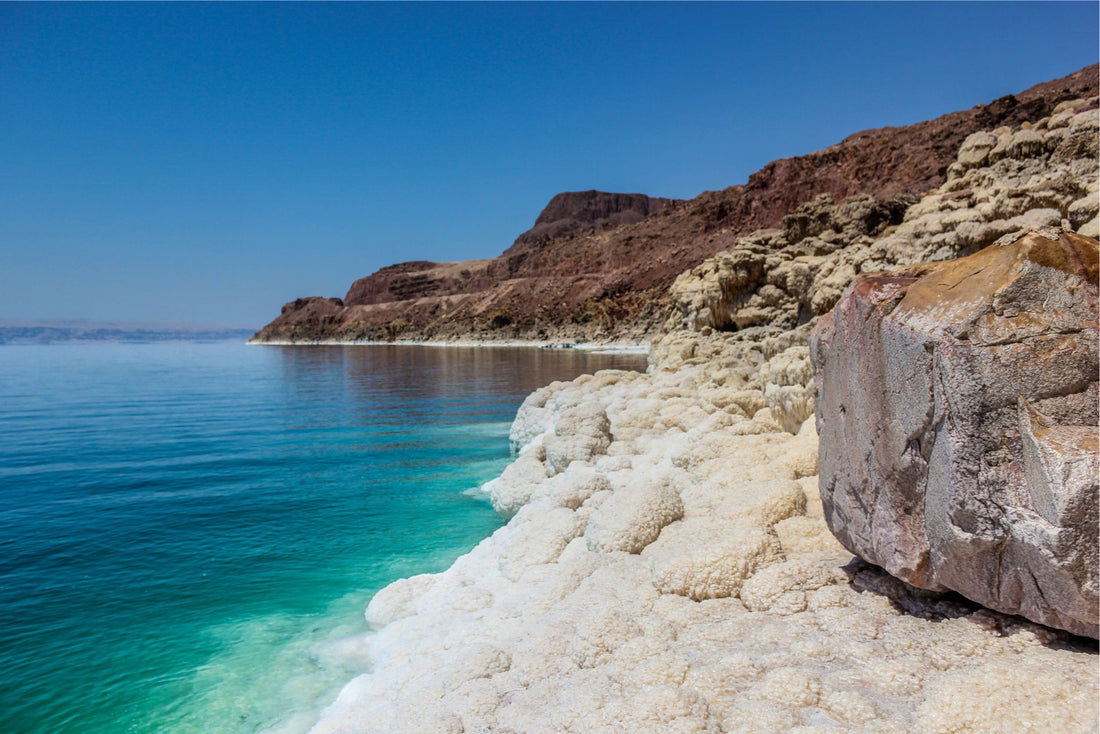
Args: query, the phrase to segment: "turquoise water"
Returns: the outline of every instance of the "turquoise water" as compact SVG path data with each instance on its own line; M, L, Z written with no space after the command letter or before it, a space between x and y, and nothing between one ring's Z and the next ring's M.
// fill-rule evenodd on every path
M149 345L0 346L0 706L4 732L203 732L301 731L364 664L356 640L367 631L362 612L372 594L394 578L442 569L501 524L485 500L463 493L497 475L509 459L507 429L523 396L543 384L608 367L644 368L644 358L628 355L592 355L566 350L429 348L392 346L291 348L178 343Z

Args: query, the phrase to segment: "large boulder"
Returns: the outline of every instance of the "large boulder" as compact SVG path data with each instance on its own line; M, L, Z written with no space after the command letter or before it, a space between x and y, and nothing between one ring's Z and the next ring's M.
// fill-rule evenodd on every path
M829 528L849 550L918 588L955 591L986 606L1081 635L1098 637L1098 359L1097 302L1098 242L1077 234L1047 230L1004 239L966 258L859 277L813 332L810 351L815 366L816 417L820 441L820 489Z

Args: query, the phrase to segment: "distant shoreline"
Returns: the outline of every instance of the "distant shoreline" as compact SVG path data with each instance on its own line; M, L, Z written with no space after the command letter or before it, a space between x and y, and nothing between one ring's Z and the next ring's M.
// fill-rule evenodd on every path
M568 349L595 353L616 353L647 354L651 351L649 343L610 342L606 343L584 343L541 341L491 341L464 340L448 341L427 341L407 340L387 341L365 340L272 340L258 341L250 339L247 344L253 346L407 346L479 348L486 347L517 348Z

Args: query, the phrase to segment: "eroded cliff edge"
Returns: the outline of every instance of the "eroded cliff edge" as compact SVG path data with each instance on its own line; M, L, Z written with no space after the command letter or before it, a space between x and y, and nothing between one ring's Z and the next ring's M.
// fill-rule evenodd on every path
M737 244L740 238L762 228L781 227L790 234L825 232L814 211L795 211L823 194L835 203L863 193L877 202L862 220L865 235L876 236L897 223L915 198L945 182L961 143L975 131L1021 126L1050 116L1060 103L1097 95L1097 66L1073 74L991 102L911 126L863 131L817 153L771 162L742 184L684 201L657 199L642 195L575 192L556 196L532 228L498 258L454 263L409 262L391 266L354 283L344 298L301 298L286 304L278 317L256 334L253 341L480 340L626 341L648 339L660 332L667 313L668 287L680 273ZM1073 218L1068 208L1058 213Z

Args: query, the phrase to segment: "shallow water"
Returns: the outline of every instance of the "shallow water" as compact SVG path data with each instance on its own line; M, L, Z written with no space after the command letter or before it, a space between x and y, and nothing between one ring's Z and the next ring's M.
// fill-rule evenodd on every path
M235 732L303 730L361 665L362 610L374 592L397 577L442 569L501 524L486 502L463 492L497 475L509 459L507 431L518 404L532 390L552 381L611 367L644 369L644 356L559 350L407 347L249 347L238 344L6 346L0 349L0 704L7 732Z

